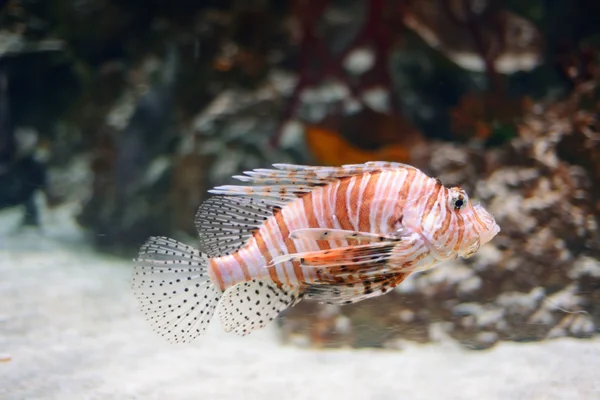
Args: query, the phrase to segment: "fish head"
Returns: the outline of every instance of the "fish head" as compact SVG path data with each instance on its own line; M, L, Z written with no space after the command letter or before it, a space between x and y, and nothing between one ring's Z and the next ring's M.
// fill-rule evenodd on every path
M463 258L468 258L475 254L481 246L489 242L500 232L500 228L492 214L476 201L471 200L463 190L458 188L450 188L448 200L451 209L455 214L457 221L457 229L462 229L462 236L459 231L455 246L456 253Z
M472 201L464 190L458 187L444 188L438 197L434 206L430 208L430 212L422 218L418 230L433 253L440 260L459 257L467 258L476 253L481 246L489 242L499 233L500 229L493 216L482 206L476 202Z

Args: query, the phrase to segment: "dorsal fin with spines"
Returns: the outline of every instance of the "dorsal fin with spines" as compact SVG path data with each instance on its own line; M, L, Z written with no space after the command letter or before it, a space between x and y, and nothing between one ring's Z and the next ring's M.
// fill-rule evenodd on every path
M255 169L233 177L251 185L229 185L216 187L208 192L221 195L210 198L202 204L197 213L195 223L199 233L201 250L211 256L220 256L233 253L246 243L253 233L269 216L288 203L315 189L340 179L369 172L372 173L380 171L401 168L415 168L405 164L385 162L370 162L363 164L354 164L337 167L324 167L287 164L274 164L274 169Z
M322 186L342 178L381 171L402 168L416 169L409 165L399 163L383 162L370 162L363 164L351 164L338 167L321 167L286 164L274 164L275 169L258 169L244 172L245 175L237 175L233 177L243 182L260 185L258 186L232 185L218 186L208 192L214 194L227 195L249 196L259 198L273 205L282 206L311 191L317 187Z

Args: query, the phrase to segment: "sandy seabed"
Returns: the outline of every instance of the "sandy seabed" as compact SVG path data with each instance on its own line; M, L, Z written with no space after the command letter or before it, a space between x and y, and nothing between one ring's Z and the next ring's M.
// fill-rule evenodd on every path
M410 345L400 351L372 350L312 350L280 345L275 325L244 338L222 332L215 320L205 336L188 345L170 345L153 333L139 311L129 287L131 263L94 253L81 241L28 230L9 235L0 234L0 360L0 400L41 399L261 399L522 399L600 399L600 340L561 339L529 344L503 343L488 351L469 351L452 344Z

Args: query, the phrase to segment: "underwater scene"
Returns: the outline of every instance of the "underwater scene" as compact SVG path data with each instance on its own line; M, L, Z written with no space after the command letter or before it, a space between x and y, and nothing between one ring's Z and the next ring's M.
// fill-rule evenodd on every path
M0 400L59 399L295 399L509 400L600 399L600 6L599 0L0 0Z

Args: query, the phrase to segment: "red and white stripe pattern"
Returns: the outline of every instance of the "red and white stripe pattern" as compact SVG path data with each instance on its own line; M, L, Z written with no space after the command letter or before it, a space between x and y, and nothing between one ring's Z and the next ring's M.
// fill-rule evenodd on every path
M399 270L428 267L439 260L472 252L495 235L498 229L493 219L482 207L470 205L466 196L459 188L445 189L438 180L429 177L417 169L405 165L392 168L358 171L353 175L328 180L323 186L315 186L308 192L306 182L318 183L318 171L314 175L316 180L310 181L305 175L295 200L289 201L267 219L240 250L233 254L211 259L209 270L211 277L222 290L247 280L269 278L279 285L300 286L304 283L316 282L316 269L303 267L296 261L287 261L266 268L276 256L350 246L348 240L293 240L288 236L293 231L306 228L323 228L386 234L405 228L417 233L421 239L408 248L403 248L392 262ZM289 176L302 171L301 167L294 167ZM290 197L290 192L280 188L278 192ZM255 182L269 182L259 178L251 179ZM461 200L460 207L453 206L456 200ZM330 167L324 167L327 171L331 171ZM270 170L260 170L263 174ZM244 177L247 182L252 178Z
M384 294L399 284L413 271L429 268L450 257L468 257L497 234L499 229L492 216L479 205L472 205L460 188L445 189L440 182L407 165L375 162L338 167L310 167L278 164L275 170L255 170L235 178L263 186L220 186L210 192L222 195L205 201L195 217L200 236L201 251L169 238L151 236L142 247L137 258L132 286L142 308L156 331L170 341L187 342L202 334L218 306L221 323L226 331L244 335L263 327L305 296L325 303L348 304Z

